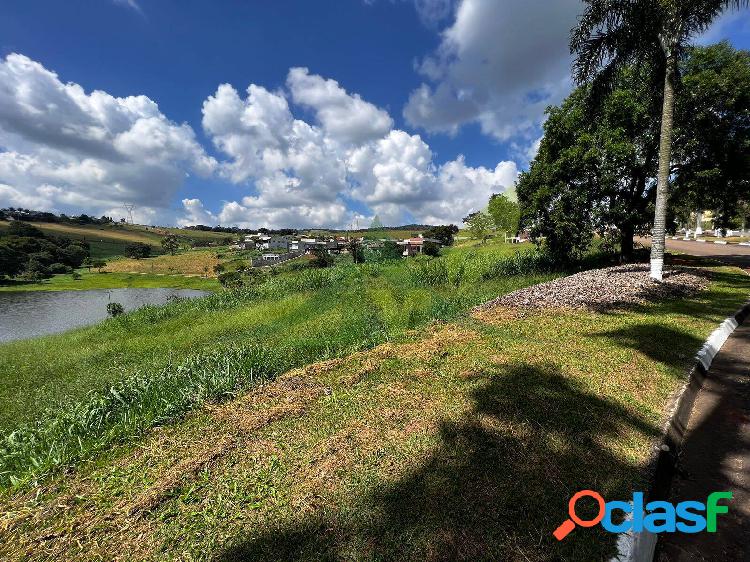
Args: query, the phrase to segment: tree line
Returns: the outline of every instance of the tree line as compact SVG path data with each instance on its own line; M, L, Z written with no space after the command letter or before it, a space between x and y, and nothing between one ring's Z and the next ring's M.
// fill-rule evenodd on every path
M68 273L81 266L95 267L98 265L91 260L89 244L83 241L45 235L41 230L28 223L13 220L6 231L0 232L0 278L21 276L24 280L36 281L58 273Z

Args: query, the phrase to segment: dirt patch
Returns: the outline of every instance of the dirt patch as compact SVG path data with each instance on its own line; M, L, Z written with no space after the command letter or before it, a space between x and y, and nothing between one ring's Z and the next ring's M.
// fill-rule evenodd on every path
M656 282L649 277L649 266L642 264L636 264L586 271L525 288L502 296L475 309L475 315L485 314L489 311L499 311L504 315L509 315L508 309L525 309L542 308L583 309L598 311L620 308L660 301L666 299L692 296L706 287L709 282L709 273L705 270L693 268L671 267L666 270L662 282Z

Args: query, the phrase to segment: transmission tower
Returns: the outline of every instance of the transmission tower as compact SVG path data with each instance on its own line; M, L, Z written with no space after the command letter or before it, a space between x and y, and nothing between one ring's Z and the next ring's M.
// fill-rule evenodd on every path
M133 211L136 205L132 204L123 204L123 205L126 210L128 214L129 222L130 224L134 224L133 215Z

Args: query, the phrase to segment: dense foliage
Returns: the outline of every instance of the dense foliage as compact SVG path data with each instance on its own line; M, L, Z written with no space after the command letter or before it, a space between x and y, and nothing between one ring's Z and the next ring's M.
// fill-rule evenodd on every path
M48 277L55 273L63 273L70 272L74 268L80 267L84 261L90 254L89 246L86 242L59 237L48 236L31 224L19 221L13 221L7 230L0 233L0 277L14 277L19 275L32 280Z
M520 218L520 209L518 203L512 201L504 194L495 194L491 196L488 207L488 213L491 217L497 230L505 233L509 232L514 233L518 230Z
M451 246L454 242L454 236L459 232L459 228L455 225L451 224L449 225L440 225L431 227L423 231L422 235L426 238L432 238L438 240L444 246Z
M135 259L142 259L150 257L152 251L151 246L145 243L140 242L136 242L128 245L125 249L125 256Z
M717 228L740 227L748 214L746 207L750 199L750 52L734 50L726 41L713 46L691 49L683 64L682 79L684 94L677 105L675 155L676 169L673 205L676 217L686 223L688 213L697 209L712 210Z
M603 237L617 236L623 258L631 258L633 235L648 228L653 214L659 147L659 114L662 102L661 91L653 88L654 69L648 65L626 68L597 108L596 119L592 119L591 84L578 88L560 106L549 108L540 149L529 170L520 175L517 194L523 210L522 221L536 240L544 240L551 253L561 261L573 261L585 252L596 235ZM723 216L729 216L740 200L748 199L750 108L750 59L747 52L733 50L727 43L711 47L698 47L687 50L681 65L684 91L677 106L674 163L671 172L675 200L685 211L714 208Z

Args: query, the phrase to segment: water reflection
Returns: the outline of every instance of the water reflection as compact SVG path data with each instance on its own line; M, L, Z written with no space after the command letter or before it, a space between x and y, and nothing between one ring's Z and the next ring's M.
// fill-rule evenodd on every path
M97 323L107 317L106 305L110 302L120 302L127 312L148 304L164 304L171 298L195 298L208 294L203 291L187 289L151 288L123 288L102 290L76 291L0 292L0 342L22 339L60 332L70 329Z

